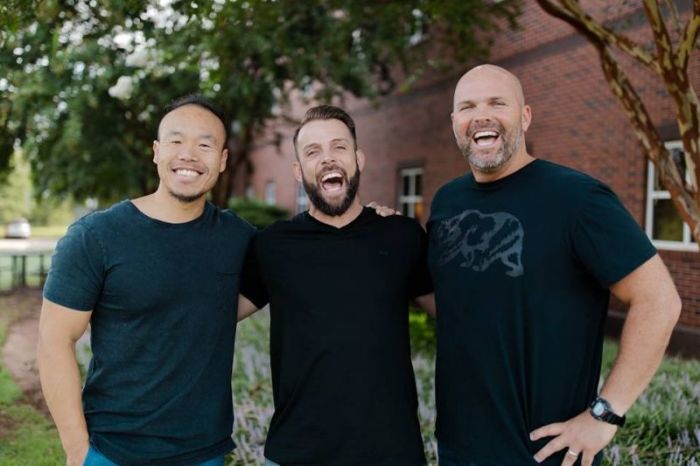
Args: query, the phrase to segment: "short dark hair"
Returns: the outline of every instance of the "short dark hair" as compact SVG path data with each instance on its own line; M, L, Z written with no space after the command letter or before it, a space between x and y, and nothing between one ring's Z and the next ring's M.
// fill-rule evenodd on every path
M158 124L158 133L160 128L160 125L165 117L174 110L187 105L194 105L204 109L215 115L221 122L224 128L225 134L225 138L223 142L223 147L226 148L229 135L229 125L227 124L227 120L223 112L217 108L210 102L202 96L197 94L189 94L176 99L166 106Z
M311 108L306 112L300 124L296 130L293 137L293 143L296 154L297 151L296 146L299 133L303 126L312 121L319 120L328 120L335 119L340 121L346 125L352 136L355 151L357 148L357 142L355 124L349 114L342 109L338 107L330 105L320 105Z

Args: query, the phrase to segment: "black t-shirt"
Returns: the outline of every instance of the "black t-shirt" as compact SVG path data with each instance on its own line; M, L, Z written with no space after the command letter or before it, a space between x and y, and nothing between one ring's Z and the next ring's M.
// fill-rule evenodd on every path
M398 216L383 218L366 208L353 222L339 229L323 223L304 213L288 221L279 222L259 233L249 248L241 284L241 292L258 306L270 303L271 321L271 363L275 411L268 433L265 456L281 465L368 466L409 466L426 464L417 415L417 400L408 333L408 305L410 299L430 292L431 286L426 261L427 237L418 223L411 219Z
M189 222L177 224L166 223L146 216L129 201L123 201L105 211L89 214L73 224L57 246L44 290L44 298L78 311L92 311L91 320L92 357L82 395L84 410L91 442L109 459L121 465L192 465L228 452L233 448L231 433L233 422L231 378L239 274L254 228L234 214L207 203L201 216Z
M448 183L434 197L429 224L429 261L435 287L438 312L437 391L437 434L440 444L466 464L482 465L534 465L533 456L549 439L531 443L528 432L547 424L567 420L583 412L596 395L599 380L604 325L609 297L608 288L653 256L656 250L611 190L593 178L546 161L536 160L508 177L489 183L477 183L471 174ZM546 460L545 465L559 465L565 453L565 449Z

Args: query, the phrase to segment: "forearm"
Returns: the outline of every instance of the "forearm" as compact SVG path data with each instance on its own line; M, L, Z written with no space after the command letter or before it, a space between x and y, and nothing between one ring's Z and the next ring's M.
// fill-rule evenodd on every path
M40 337L37 353L37 358L42 389L47 405L57 427L62 444L67 456L80 455L86 451L89 441L88 432L81 401L81 381L75 351L74 341L59 341Z
M601 391L601 396L610 402L615 413L622 414L628 410L650 382L662 359L680 310L680 301L676 294L661 302L633 304L630 308L621 336L619 353L613 366Z

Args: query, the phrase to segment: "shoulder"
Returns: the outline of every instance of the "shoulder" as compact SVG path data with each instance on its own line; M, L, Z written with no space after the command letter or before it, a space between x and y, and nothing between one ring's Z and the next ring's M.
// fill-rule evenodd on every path
M398 240L407 238L418 239L425 234L425 230L416 219L399 214L383 217L379 215L372 209L366 208L369 210L370 220L375 225L391 235Z
M248 236L252 236L256 233L257 229L247 221L234 212L227 209L222 209L213 205L211 206L214 210L215 208L214 215L216 219L215 224L227 230L234 230L242 232Z
M466 174L450 181L440 187L434 195L432 203L435 204L440 202L444 199L449 198L465 189L473 182L473 178L471 174Z
M612 192L609 187L599 180L589 175L578 170L554 163L549 161L539 160L535 172L535 176L539 178L536 182L541 183L546 186L551 190L553 195L561 196L570 202L583 201L589 194L597 192Z
M126 200L115 204L106 209L96 211L89 213L75 221L69 228L69 231L88 231L99 236L100 233L113 231L120 225L129 225L123 221L133 214L130 204L130 201Z

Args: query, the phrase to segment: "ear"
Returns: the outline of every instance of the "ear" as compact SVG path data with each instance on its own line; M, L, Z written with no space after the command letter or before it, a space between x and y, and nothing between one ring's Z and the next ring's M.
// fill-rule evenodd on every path
M158 163L159 151L159 141L154 139L152 147L153 153L153 163L157 164Z
M222 173L227 167L228 154L229 155L228 149L223 149L222 153L221 154L220 162L219 173Z
M521 115L521 121L523 132L526 132L530 125L532 118L532 113L531 108L529 105L525 105L522 110Z
M294 176L297 181L297 182L302 183L303 177L303 176L300 164L297 160L293 164L293 172Z
M365 164L365 152L360 149L359 148L356 152L357 162L360 172L362 172L364 168Z

